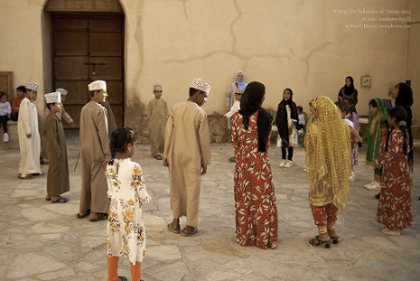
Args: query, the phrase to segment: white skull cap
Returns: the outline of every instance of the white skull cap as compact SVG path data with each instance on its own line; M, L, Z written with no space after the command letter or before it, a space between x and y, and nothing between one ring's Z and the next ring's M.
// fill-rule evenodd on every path
M32 82L28 82L26 86L26 90L27 89L35 91L38 91L39 87L39 84L35 82L31 81Z
M190 87L197 90L204 92L208 94L210 93L211 86L204 80L200 78L195 78L192 82Z
M88 87L89 91L96 91L103 90L106 94L107 90L107 86L105 81L103 80L96 80L88 84Z
M62 88L58 88L57 87L56 92L59 92L62 96L66 96L68 93L68 91L66 89Z
M61 101L61 96L60 92L52 92L50 93L44 95L44 96L47 104L52 103L60 103Z

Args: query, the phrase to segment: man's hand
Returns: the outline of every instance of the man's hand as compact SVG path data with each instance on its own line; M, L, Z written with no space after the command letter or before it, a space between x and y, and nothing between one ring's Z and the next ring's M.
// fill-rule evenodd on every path
M32 134L26 134L27 138L31 138Z
M201 168L201 175L202 175L206 174L207 170L207 165L202 165Z
M169 163L167 159L168 158L163 158L163 166L168 167L169 167Z

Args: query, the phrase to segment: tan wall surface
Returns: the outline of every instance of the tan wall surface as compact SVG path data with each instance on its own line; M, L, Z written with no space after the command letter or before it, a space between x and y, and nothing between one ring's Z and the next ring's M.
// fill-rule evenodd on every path
M420 60L420 1L416 0L410 0L410 9L412 12L412 20L415 24L412 24L409 32L408 51L408 68L407 73L408 77L412 82L412 87L414 94L413 117L414 118L413 123L418 126L420 125Z
M374 97L386 97L390 83L407 79L407 73L418 78L419 64L407 59L407 51L412 54L419 39L412 39L408 49L409 28L345 28L349 24L363 24L363 10L382 10L389 17L388 10L403 10L409 8L409 0L397 1L392 0L346 1L321 0L315 1L255 0L196 0L192 1L178 0L121 0L125 14L126 120L141 121L141 118L131 118L139 105L141 109L152 97L152 84L162 82L164 89L164 96L169 105L187 99L189 83L195 77L202 77L212 85L212 92L204 108L208 113L224 111L226 89L234 79L237 69L245 70L246 81L258 80L266 84L267 94L264 107L275 109L280 101L282 90L289 86L295 93L294 100L306 110L310 99L319 95L327 95L335 100L339 89L344 83L344 77L350 75L354 77L360 98L358 109L361 115L367 114L367 102ZM44 0L34 0L20 1L0 0L0 35L2 39L0 46L0 70L14 72L14 87L29 80L41 81L40 93L44 92L44 83L50 83L49 68L42 65L47 57L42 51L50 48L42 46L43 38L42 26L48 26L48 22L42 21ZM372 75L372 88L360 88L360 76L365 74ZM410 34L418 34L418 25L410 30ZM418 1L411 0L410 7L418 6ZM415 88L420 83L412 77ZM40 107L42 103L40 98L37 103Z

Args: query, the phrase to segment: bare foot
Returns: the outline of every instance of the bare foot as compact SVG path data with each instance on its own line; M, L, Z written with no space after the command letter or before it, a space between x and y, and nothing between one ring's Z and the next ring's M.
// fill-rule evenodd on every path
M179 219L176 219L174 218L172 223L171 224L173 229L176 230L180 228Z
M320 234L318 238L320 241L325 242L330 241L330 236L326 233L322 233L324 234Z

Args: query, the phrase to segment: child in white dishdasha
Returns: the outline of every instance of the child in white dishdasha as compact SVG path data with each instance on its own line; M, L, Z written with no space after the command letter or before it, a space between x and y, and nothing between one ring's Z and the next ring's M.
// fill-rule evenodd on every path
M142 172L141 166L130 159L136 151L137 135L135 131L125 127L116 129L111 136L111 152L113 158L108 165L106 171L108 186L108 196L111 200L107 228L107 252L108 274L108 281L127 280L125 276L118 276L118 262L119 256L126 256L129 260L132 280L139 281L141 276L141 265L145 252L146 245L142 206L148 203L151 198L147 192Z

